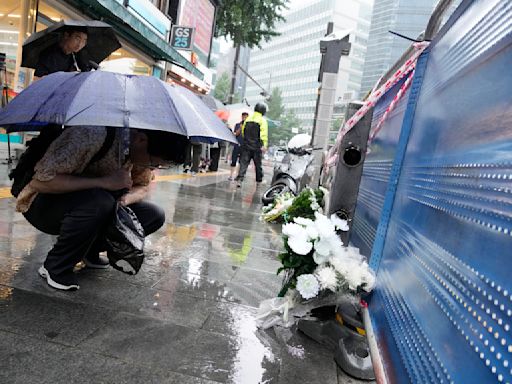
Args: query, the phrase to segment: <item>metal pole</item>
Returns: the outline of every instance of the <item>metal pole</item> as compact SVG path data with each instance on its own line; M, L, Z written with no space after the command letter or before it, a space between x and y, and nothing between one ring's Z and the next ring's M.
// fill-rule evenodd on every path
M319 76L319 80L321 84L317 101L314 129L312 135L312 143L315 148L326 150L328 146L330 129L337 85L340 60L342 55L348 55L350 51L351 45L348 34L347 34L338 39L334 38L328 38L320 40L320 50L323 55ZM322 152L317 151L315 155L314 164L314 168L315 172L312 179L312 185L317 185L320 178Z
M377 341L369 314L368 308L362 308L363 321L369 346L370 351L370 355L372 362L374 370L376 381L379 384L388 384L381 355L378 346Z
M240 45L237 45L236 48L235 52L235 56L233 66L231 84L230 91L228 99L228 104L233 104L235 90L236 80L237 71L240 52Z

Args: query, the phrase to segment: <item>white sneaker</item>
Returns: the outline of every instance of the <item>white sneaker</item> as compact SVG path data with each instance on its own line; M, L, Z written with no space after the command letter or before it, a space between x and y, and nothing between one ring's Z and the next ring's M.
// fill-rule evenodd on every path
M48 271L47 270L44 266L44 265L39 268L38 272L40 276L46 279L48 285L56 289L68 291L74 290L78 290L80 288L79 287L78 283L74 282L63 282L59 283L52 279Z

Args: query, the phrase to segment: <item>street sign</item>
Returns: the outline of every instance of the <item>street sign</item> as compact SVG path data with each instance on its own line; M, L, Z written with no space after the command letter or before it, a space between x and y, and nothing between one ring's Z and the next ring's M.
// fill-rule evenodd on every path
M181 50L192 50L194 33L195 28L174 25L172 27L171 42L171 46L176 49Z

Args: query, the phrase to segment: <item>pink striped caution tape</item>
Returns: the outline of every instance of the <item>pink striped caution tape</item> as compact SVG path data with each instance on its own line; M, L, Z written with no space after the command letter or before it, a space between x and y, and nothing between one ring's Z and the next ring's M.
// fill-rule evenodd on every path
M326 170L336 164L338 156L337 151L345 134L352 129L355 125L378 101L382 96L405 76L410 74L408 78L404 83L398 93L388 107L376 126L369 139L372 140L381 128L385 120L410 85L412 81L414 70L418 59L421 54L428 46L430 42L419 42L413 44L415 51L407 61L380 87L372 92L361 108L348 120L345 123L338 133L335 144L330 150L326 158L325 163Z

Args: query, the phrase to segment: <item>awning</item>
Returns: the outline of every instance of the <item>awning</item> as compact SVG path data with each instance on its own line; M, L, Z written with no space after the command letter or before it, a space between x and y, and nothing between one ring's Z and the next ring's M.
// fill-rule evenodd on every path
M205 76L197 68L148 27L143 22L133 15L121 4L114 0L68 0L67 2L84 14L92 18L101 20L111 25L119 36L134 44L140 49L156 60L164 60L184 68L192 73L193 75L202 80Z

